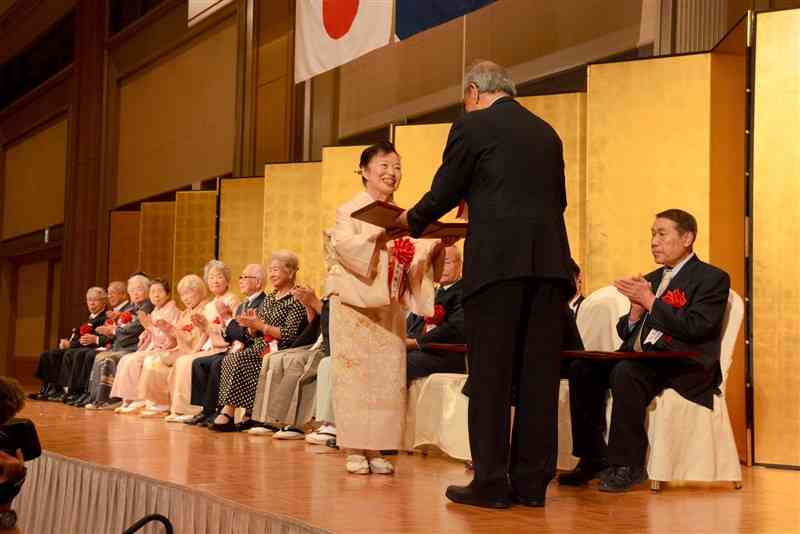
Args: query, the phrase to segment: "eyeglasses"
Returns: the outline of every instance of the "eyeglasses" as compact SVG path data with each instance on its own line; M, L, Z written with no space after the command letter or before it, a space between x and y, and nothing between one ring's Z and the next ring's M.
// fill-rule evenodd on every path
M239 275L239 280L249 279L253 279L257 280L260 278L253 276L243 275Z

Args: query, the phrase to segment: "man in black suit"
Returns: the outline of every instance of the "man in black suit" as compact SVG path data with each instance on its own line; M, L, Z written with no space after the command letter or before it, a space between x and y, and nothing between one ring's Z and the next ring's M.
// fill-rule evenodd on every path
M431 319L412 314L407 317L407 382L436 373L466 373L464 353L431 350L424 346L430 343L462 344L466 342L464 327L464 313L462 305L462 290L460 278L461 264L461 256L457 247L451 245L445 249L444 264L435 297L435 307L437 311Z
M623 492L646 479L645 458L648 444L645 426L646 409L654 397L666 388L673 388L686 399L711 409L721 381L720 358L721 332L731 283L727 273L700 260L692 251L697 232L697 223L692 214L673 208L658 214L652 228L651 249L655 262L664 266L646 275L618 280L614 286L632 302L630 312L619 320L617 328L623 343L620 350L627 352L670 351L701 353L699 357L690 359L601 361L577 360L571 364L569 376L573 444L573 454L581 459L575 470L559 476L559 484L579 486L600 475L600 490L611 492ZM613 403L608 446L604 440L606 391L611 388Z
M80 339L83 334L93 333L96 327L103 325L106 319L107 291L101 287L91 287L86 294L86 300L89 316L86 323L74 328L69 339L60 339L58 348L43 352L40 357L35 376L44 382L41 389L38 393L28 395L32 400L46 400L49 396L64 392L57 384L60 370L64 354L67 349L80 347Z
M264 291L265 273L261 264L250 264L245 267L239 277L239 286L241 294L247 298L235 310L231 310L220 300L218 309L225 323L224 342L228 344L228 349L216 354L195 359L192 363L191 404L204 407L200 413L186 423L191 425L210 426L217 414L222 361L229 350L237 350L249 346L253 340L245 328L234 319L250 310L258 310L265 297ZM202 322L202 317L198 316L198 320Z
M59 392L55 395L48 397L48 400L61 401L70 404L74 404L79 401L88 402L89 395L86 389L88 385L89 375L97 348L109 345L114 339L106 334L113 327L107 323L114 323L121 313L131 308L125 283L120 281L112 281L108 287L108 309L106 313L106 323L95 328L93 333L82 335L78 339L80 347L76 348L70 348L65 352L58 378L58 385L61 389L67 388L69 392ZM85 371L87 360L92 361L88 365L88 370Z
M419 236L428 225L465 200L469 210L469 225L464 258L463 303L470 356L469 378L463 392L470 397L468 419L471 451L475 470L474 481L467 487L449 486L446 496L455 502L503 509L515 501L531 506L544 506L546 488L555 473L560 352L564 338L566 301L576 292L569 267L571 258L563 214L566 200L562 143L554 129L513 99L516 89L506 70L492 62L482 61L471 65L465 77L464 105L467 112L453 123L441 163L430 190L412 209L398 217L398 227L409 226L412 236ZM511 447L509 451L510 404L517 406Z

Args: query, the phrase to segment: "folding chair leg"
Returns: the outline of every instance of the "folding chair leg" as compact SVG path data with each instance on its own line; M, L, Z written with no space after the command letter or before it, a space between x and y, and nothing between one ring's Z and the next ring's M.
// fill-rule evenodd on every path
M742 482L740 481L734 481L733 483L734 489L738 490L742 489Z
M651 491L655 492L659 492L661 489L661 482L656 480L651 480Z

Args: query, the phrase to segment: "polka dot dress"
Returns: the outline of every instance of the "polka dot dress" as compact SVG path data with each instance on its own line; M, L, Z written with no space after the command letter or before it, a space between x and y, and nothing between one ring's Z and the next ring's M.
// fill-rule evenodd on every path
M262 361L262 355L269 345L260 336L246 349L226 355L222 363L219 402L220 406L229 405L251 409L254 403ZM282 350L290 347L307 322L305 307L290 294L277 300L275 290L267 294L258 311L258 317L267 324L280 328L281 338L278 342L278 348Z

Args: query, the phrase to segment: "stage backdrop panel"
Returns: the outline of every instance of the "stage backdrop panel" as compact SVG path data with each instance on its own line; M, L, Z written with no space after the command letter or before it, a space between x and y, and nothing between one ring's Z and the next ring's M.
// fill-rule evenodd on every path
M172 281L175 223L175 202L146 202L141 204L140 211L139 255L138 268L152 277L161 277Z
M64 219L64 209L68 124L67 119L63 119L12 145L4 147L5 159L4 163L5 169L2 222L2 239L7 239L63 223Z
M322 153L322 182L321 186L322 204L321 210L322 220L322 229L332 228L335 222L335 212L337 207L353 198L357 193L364 190L362 182L358 172L360 155L367 146L345 146L343 147L324 147Z
M595 65L589 67L587 119L586 276L588 292L607 285L615 279L656 269L650 251L650 229L656 213L669 208L685 209L696 217L699 227L695 250L700 258L725 270L731 275L732 288L744 297L744 225L743 110L744 76L738 61L707 53L703 54ZM744 390L742 364L744 358L741 340L735 353L728 395L741 400ZM738 445L740 457L745 455L744 402L734 401L729 404Z
M192 273L202 276L204 265L210 260L215 258L216 221L217 211L217 196L215 191L176 192L175 209L174 252L173 261L173 287L177 287L177 283L184 275ZM231 284L234 280L232 272Z
M221 181L220 204L219 258L231 268L232 276L236 279L246 264L262 262L262 254L264 207L264 178L225 179ZM238 294L238 283L232 283L231 289Z
M319 291L325 272L323 249L320 207L321 201L321 172L322 164L318 162L278 164L266 165L264 173L263 214L263 262L267 267L272 252L281 249L291 250L299 256L300 269L297 275L297 282Z
M109 251L108 272L109 280L125 280L130 274L139 270L139 255L141 215L138 211L111 212L110 217Z
M755 82L755 107L753 178L753 323L754 449L755 462L800 467L800 359L796 356L800 342L800 293L797 282L800 277L800 210L800 143L797 136L800 125L800 10L757 14Z

